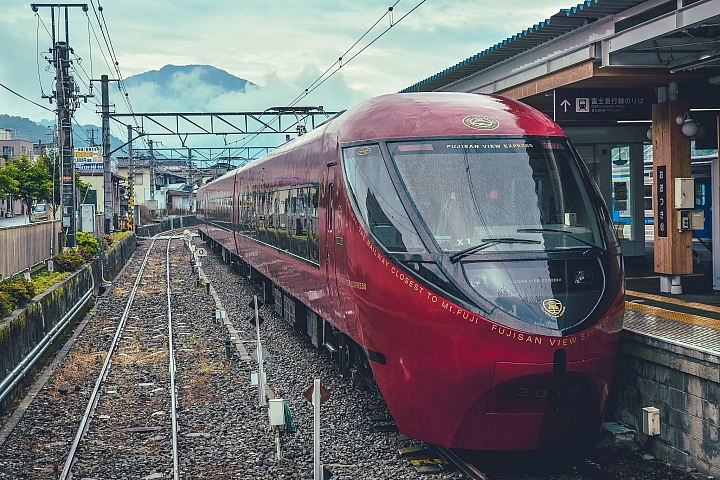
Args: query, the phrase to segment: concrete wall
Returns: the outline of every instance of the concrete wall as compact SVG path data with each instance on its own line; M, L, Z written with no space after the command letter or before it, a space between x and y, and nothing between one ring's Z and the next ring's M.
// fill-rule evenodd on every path
M172 216L156 223L140 226L136 228L137 237L151 237L165 231L197 225L197 217L193 215L189 215L185 216Z
M689 467L720 479L720 356L686 348L625 330L619 356L614 397L616 405L615 419L636 428L638 432L642 432L642 408L651 406L660 409L661 435L654 437L641 436L641 441L647 440L643 448L662 460L682 468Z
M94 279L96 292L102 280L99 260L96 259L63 281L37 296L24 308L18 309L8 317L0 321L0 380L6 376L6 371L13 369L45 334L56 324L91 287ZM105 276L108 280L117 275L124 265L123 254L127 260L136 248L136 235L129 235L110 247L106 256L107 265ZM87 300L90 306L94 300L93 295Z

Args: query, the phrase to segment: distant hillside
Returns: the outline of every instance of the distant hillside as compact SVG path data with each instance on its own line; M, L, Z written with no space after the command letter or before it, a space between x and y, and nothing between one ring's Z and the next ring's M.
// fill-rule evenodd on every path
M245 92L247 86L255 86L252 82L235 76L225 71L209 65L191 65L183 66L167 65L158 70L153 70L136 75L131 76L125 79L125 85L130 88L138 86L144 83L153 83L164 89L177 89L176 81L182 76L194 76L197 80L205 85L219 87L221 90Z
M27 118L0 114L0 128L5 128L13 130L16 138L30 141L34 143L40 142L49 142L53 140L53 121L43 120L37 123ZM78 127L74 124L74 141L75 147L85 147L90 146L90 139L93 134L96 145L101 143L101 128L97 126L89 124ZM111 148L115 148L125 143L111 135ZM92 130L94 134L88 133Z
M29 119L17 116L9 116L4 114L0 114L0 128L5 128L14 130L17 138L34 142L35 144L39 141L46 142L52 141L53 135L53 129L46 126L41 126Z

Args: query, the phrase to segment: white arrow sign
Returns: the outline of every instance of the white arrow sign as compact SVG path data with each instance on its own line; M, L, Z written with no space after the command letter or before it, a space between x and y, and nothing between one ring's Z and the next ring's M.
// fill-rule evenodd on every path
M564 107L564 112L567 112L568 106L570 106L571 105L569 101L566 99L565 99L559 104Z

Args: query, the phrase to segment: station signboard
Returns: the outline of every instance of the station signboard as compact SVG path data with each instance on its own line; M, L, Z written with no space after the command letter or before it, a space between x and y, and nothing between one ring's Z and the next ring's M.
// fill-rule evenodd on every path
M649 89L638 88L640 89L555 89L554 94L554 121L606 121L629 120L652 120L652 104L655 103L654 92Z
M102 152L100 147L78 147L80 148L75 148L73 153L75 169L79 171L103 171L103 161Z

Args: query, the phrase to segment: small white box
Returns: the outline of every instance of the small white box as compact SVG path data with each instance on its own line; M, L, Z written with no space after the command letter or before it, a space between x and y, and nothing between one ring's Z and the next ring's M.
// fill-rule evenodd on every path
M675 209L694 209L694 178L675 178L675 187L674 191L675 201Z
M659 416L660 410L654 407L644 407L643 410L643 433L650 436L660 435L660 418Z
M705 230L705 225L704 210L694 210L690 212L690 226L691 230Z
M285 426L285 412L284 401L281 399L270 399L268 403L269 407L268 410L270 425L274 427L277 426Z

